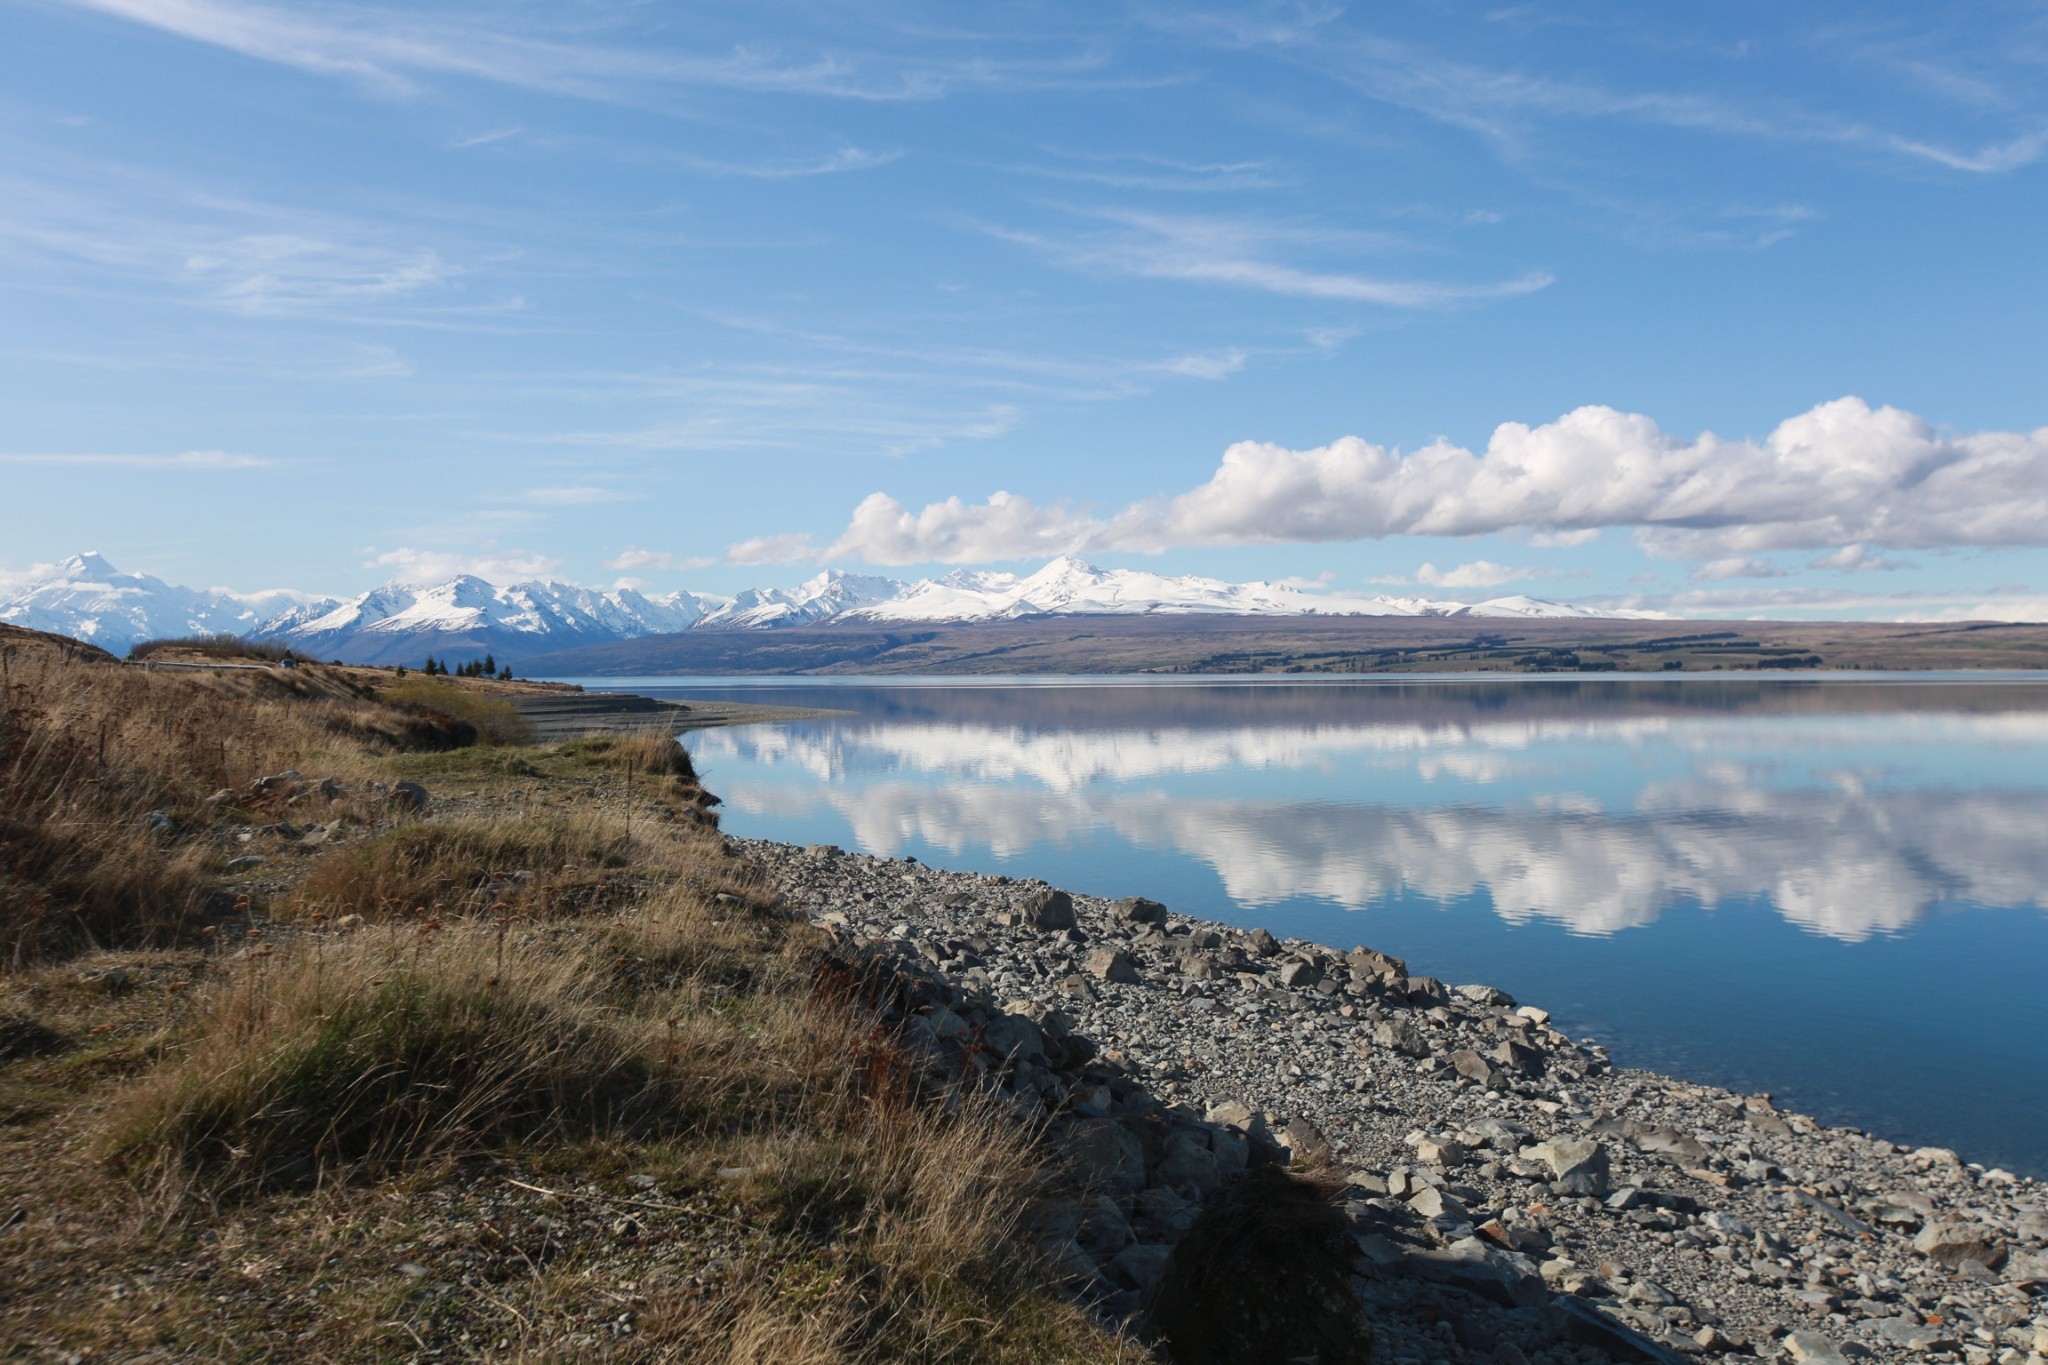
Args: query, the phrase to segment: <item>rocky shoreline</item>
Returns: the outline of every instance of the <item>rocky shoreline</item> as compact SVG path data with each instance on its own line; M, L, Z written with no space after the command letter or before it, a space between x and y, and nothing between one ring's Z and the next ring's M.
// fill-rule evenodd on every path
M1039 1231L1070 1287L1108 1317L1136 1317L1205 1200L1244 1167L1271 1160L1325 1166L1342 1177L1354 1244L1353 1285L1376 1329L1382 1361L1572 1362L1734 1357L1793 1361L1962 1361L1969 1365L2048 1365L2048 1186L1932 1148L1908 1149L1719 1089L1614 1066L1595 1042L1564 1037L1542 1011L1486 986L1441 984L1369 948L1345 951L1182 917L1147 899L1102 900L1028 882L814 847L730 839L795 911L917 983L905 1024L932 1059L977 1073L1026 1122L1040 1127L1082 1184Z

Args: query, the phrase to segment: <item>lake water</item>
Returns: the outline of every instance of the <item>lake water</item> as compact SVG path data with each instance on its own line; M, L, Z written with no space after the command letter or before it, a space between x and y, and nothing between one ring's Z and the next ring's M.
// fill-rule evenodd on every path
M1617 1061L1778 1097L1784 1104L1908 1143L1953 1146L1972 1159L2048 1177L2048 676L1895 679L1852 678L1174 680L585 680L594 688L843 708L852 716L697 733L688 742L732 832L1029 877L1103 896L1152 895L1179 912L1336 945L1378 947L1449 983L1486 982L1553 1011L1566 1030L1608 1043Z

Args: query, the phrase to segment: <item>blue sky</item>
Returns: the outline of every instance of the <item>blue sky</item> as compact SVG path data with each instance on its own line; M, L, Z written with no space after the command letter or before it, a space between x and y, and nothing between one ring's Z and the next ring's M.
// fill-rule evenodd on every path
M1511 592L1711 614L2048 615L2048 13L2038 3L1650 6L1623 3L1306 5L531 4L281 5L224 0L0 0L0 479L9 509L0 584L84 547L181 583L336 592L456 571L718 590L799 580L825 564L911 577L959 565L1027 568L1065 550L1106 565L1474 598Z

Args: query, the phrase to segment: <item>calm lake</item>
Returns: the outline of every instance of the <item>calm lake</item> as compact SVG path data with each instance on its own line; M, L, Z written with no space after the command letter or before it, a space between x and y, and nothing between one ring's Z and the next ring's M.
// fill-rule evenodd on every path
M1953 1146L1970 1159L2048 1177L2048 676L1788 678L1366 678L1327 680L584 680L591 688L847 709L852 716L699 733L688 740L730 832L1039 878L1097 895L1151 895L1180 912L1342 947L1363 944L1407 958L1416 973L1498 986L1612 1047L1616 1061L1728 1086L1908 1143Z

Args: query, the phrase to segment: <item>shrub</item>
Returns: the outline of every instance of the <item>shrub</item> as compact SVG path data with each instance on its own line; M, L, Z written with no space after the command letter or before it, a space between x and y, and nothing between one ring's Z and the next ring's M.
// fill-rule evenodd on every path
M1349 1284L1350 1236L1348 1223L1333 1204L1339 1190L1327 1183L1291 1176L1278 1166L1255 1167L1210 1201L1183 1241L1175 1248L1156 1296L1152 1319L1179 1365L1254 1365L1273 1360L1313 1361L1318 1365L1371 1365L1374 1337Z

